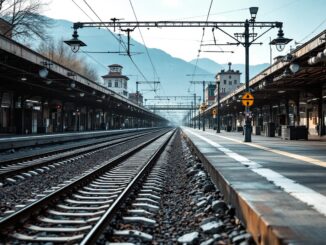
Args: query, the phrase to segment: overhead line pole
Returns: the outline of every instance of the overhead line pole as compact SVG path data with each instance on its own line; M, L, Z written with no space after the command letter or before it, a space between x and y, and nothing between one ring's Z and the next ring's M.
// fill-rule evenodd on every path
M208 81L202 80L204 81L190 81L190 83L195 84L202 84L203 86L203 102L202 102L204 105L205 101L205 85L207 81L210 84L216 82L214 81ZM203 131L205 131L205 118L203 114L202 116L202 123ZM200 130L200 125L199 128Z
M156 91L155 86L155 85L161 83L158 81L136 81L136 90L137 104L139 104L139 92L138 88L139 84L154 84L154 91Z

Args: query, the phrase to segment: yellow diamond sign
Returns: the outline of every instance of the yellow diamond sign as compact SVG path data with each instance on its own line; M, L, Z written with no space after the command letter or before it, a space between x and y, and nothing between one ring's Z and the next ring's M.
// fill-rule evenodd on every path
M246 92L242 97L242 104L245 106L249 107L253 105L254 103L254 97L250 92Z

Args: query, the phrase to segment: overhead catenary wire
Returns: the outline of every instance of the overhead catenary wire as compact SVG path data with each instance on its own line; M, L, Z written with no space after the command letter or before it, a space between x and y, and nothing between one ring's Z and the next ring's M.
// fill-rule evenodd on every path
M156 69L153 61L150 55L146 44L144 38L140 29L139 27L139 32L144 45L146 50L147 55L151 64L154 74L154 81L156 77L159 81L159 76ZM135 11L134 7L131 0L129 0L129 2L131 6L134 16L137 22L138 22L138 18ZM165 93L165 91L163 86L162 83L159 83L159 86L164 95ZM157 92L155 89L155 93L157 96Z
M125 51L127 50L126 44L122 41L124 40L120 39L114 35L110 29L106 28L113 37L114 38L117 40L121 47L122 45ZM143 78L143 79L147 81L147 79L143 73L133 59L129 56L130 59L133 64L138 72ZM94 10L88 3L87 1L83 0L84 2L87 6L100 21L103 22L101 19ZM92 21L94 20L77 4L74 0L73 0L72 0L77 7ZM82 52L87 55L97 63L106 68L107 67L93 57L85 52Z
M127 53L127 47L123 40L118 38L118 36L117 38L115 34L114 36L114 34L108 27L104 27L107 29L114 39L116 39L124 48ZM83 0L83 1L86 5L98 19L101 23L103 23L102 19L99 16L86 0Z
M125 51L126 53L127 51L127 47L123 40L121 38L121 40L117 37L114 34L110 29L106 27L106 28L113 37L121 44ZM132 58L131 56L128 56L135 67L136 69L143 78L144 80L148 81L148 80L144 74L140 69L139 67ZM102 24L103 23L102 19L99 16L86 0L83 0L84 2L87 6L99 20Z
M197 70L199 58L200 56L201 48L203 41L205 32L205 28L203 28L202 36L201 39L199 48L196 60L194 69L193 71L191 80L194 80L194 76ZM211 0L209 8L206 19L206 23L208 21L212 5L214 0Z
M107 69L107 67L99 61L93 56L86 52L82 51L80 51L86 55L95 62L106 69ZM85 12L87 11L85 11L73 0L72 1L80 10L81 11L92 21L95 21Z
M144 38L140 29L139 27L138 29L139 33L141 37L142 41L146 51L147 56L151 64L153 70L154 80L157 80L154 78L158 78L159 77L157 71L155 67L152 59L150 55ZM132 9L134 16L137 22L138 22L138 20L135 9L133 5L131 0L129 0L130 5ZM156 95L157 94L155 89L155 85L154 87L154 91ZM149 86L153 89L151 85Z
M107 67L96 59L91 55L88 53L84 51L80 51L86 55L98 64L105 68L106 70Z
M90 17L86 12L87 11L85 11L73 0L72 1L85 15L92 21L94 21L93 18Z
M154 74L154 81L156 76L157 78L158 76L158 74L153 62L150 55L145 41L141 31L140 28L138 28L140 35L146 51L146 53L148 57L152 67ZM138 22L138 20L134 7L132 3L132 0L129 0L130 5L132 9L134 16L137 22Z
M313 34L315 33L313 32L316 32L325 22L326 24L326 17L321 23L316 26L316 28L315 28L307 35L299 41L299 43L303 42L303 41Z

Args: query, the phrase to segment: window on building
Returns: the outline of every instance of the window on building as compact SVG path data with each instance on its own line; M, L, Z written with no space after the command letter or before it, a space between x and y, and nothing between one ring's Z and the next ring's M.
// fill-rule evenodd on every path
M230 80L232 78L230 74L229 77Z
M112 87L112 81L110 79L108 82L108 87Z
M234 84L237 84L237 80L234 80Z
M229 81L229 85L232 85L232 81Z
M224 82L225 86L227 82L225 79Z
M116 88L119 87L118 80L115 80L115 86Z
M124 88L127 89L127 81L124 81Z
M117 72L121 73L121 68L119 67L111 67L110 70L112 72Z
M127 91L123 91L123 95L126 96L128 95L128 92Z
M209 96L214 96L214 89L210 89L209 92Z

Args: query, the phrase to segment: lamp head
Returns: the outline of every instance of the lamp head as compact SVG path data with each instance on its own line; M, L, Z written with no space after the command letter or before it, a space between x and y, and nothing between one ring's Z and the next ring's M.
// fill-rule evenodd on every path
M71 81L70 86L71 88L75 88L76 87L76 83L73 81Z
M46 68L41 68L43 69L39 70L39 76L42 78L46 78L47 77L49 72L48 71Z
M277 38L276 38L270 42L270 45L275 45L277 50L281 52L282 51L284 50L286 44L292 41L292 39L285 38L284 35L283 30L280 28L278 32L278 34Z
M69 40L63 42L65 43L71 47L71 49L74 53L78 52L79 48L84 46L88 46L85 43L78 39L78 34L76 29L75 29L73 34L72 36L73 38Z
M254 21L255 21L256 16L258 11L258 7L250 7L249 10L250 10L251 20Z
M294 74L298 72L300 68L299 64L295 63L292 63L289 67L292 73Z
M44 82L48 85L52 84L53 81L51 80L47 80Z

